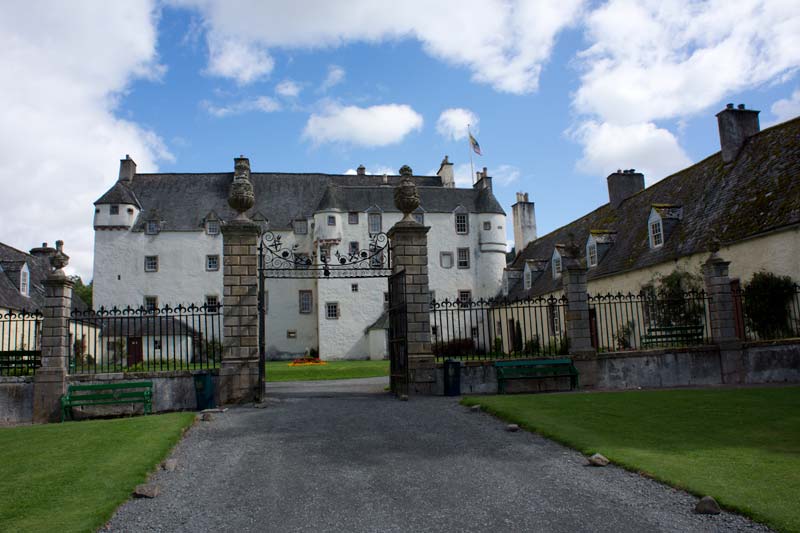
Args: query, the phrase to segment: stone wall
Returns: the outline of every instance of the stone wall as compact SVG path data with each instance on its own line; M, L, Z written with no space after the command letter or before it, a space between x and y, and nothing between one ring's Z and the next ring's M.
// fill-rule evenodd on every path
M31 423L33 418L34 385L32 377L0 377L0 426L4 426Z

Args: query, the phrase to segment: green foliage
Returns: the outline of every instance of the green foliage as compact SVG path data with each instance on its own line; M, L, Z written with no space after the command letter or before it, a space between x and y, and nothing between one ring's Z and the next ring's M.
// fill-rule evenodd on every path
M745 286L743 292L743 308L748 327L762 339L779 338L791 336L792 328L789 306L796 292L795 284L789 276L780 276L766 272L757 272Z
M136 485L145 481L146 477L167 455L180 438L183 430L192 424L194 413L173 413L169 414L110 420L99 420L9 428L0 428L0 447L3 451L0 481L0 521L3 531L95 531L106 523L118 506L127 500Z
M524 352L527 354L535 355L540 353L541 349L538 335L534 335L532 338L525 342Z
M74 275L69 277L70 280L74 282L73 293L77 295L91 310L92 306L93 281L90 281L88 285L85 286L80 276Z
M523 348L523 338L521 325L519 321L517 321L515 326L514 339L514 351L521 351Z
M797 504L800 483L800 387L614 392L589 394L480 396L463 398L462 404L478 405L506 420L554 439L587 454L599 452L621 466L699 495L712 495L724 507L742 512L779 530L800 532L800 508Z
M668 275L655 277L652 283L644 287L642 292L646 299L644 303L645 309L645 316L649 318L650 326L665 327L698 325L702 324L704 312L704 303L699 294L702 289L702 276L677 269Z
M632 348L632 343L633 333L635 325L633 321L627 321L626 323L620 326L614 336L618 350L626 350Z
M569 348L570 344L569 339L566 335L562 337L560 336L550 341L544 351L544 355L569 355Z
M493 345L493 353L499 355L504 354L503 346L503 342L502 338L498 336L494 338Z

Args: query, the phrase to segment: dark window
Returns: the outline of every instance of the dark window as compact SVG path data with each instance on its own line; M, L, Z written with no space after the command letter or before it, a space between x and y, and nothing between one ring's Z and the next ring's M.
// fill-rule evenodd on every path
M382 218L380 213L369 213L368 219L369 233L374 235L382 232Z
M455 216L455 223L456 233L461 234L468 234L468 215L465 213L457 213Z
M424 225L424 213L418 212L420 213L413 213L413 217L416 222Z
M307 220L303 219L298 219L293 222L293 228L295 234L303 234L303 235L308 233L308 227Z
M469 248L457 248L457 265L459 269L468 269L470 266L470 253Z
M145 272L158 272L158 256L145 256L144 261L144 268Z
M151 235L158 234L160 229L159 227L159 223L156 221L148 221L146 224L145 233L149 235Z
M312 312L313 302L313 298L312 291L308 290L299 290L299 312L302 314L309 314Z
M206 225L206 230L208 235L215 235L219 234L220 230L219 222L217 221L208 221Z
M359 213L357 212L349 212L348 215L348 223L351 224L358 224L359 222Z
M218 311L219 303L218 297L215 295L207 295L205 303L207 312L211 313L215 313Z
M206 255L206 270L211 271L219 271L219 255Z
M111 215L115 215L119 214L119 205L111 205L110 208L110 213Z
M155 296L144 296L144 303L145 309L148 313L152 313L158 311L158 298Z
M327 217L327 225L330 226L335 226L336 224L336 217L331 215Z
M359 242L357 241L351 241L349 244L349 254L352 255L357 255L360 249Z
M326 319L338 319L340 315L339 312L339 306L338 302L326 302Z
M359 291L359 287L358 284L351 284L351 292L357 292Z
M489 221L485 221L483 224L483 229L487 231L491 230L491 222Z

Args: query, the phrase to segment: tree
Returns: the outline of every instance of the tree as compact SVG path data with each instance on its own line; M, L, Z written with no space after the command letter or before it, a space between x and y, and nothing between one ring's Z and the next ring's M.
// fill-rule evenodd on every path
M745 286L743 293L743 307L749 328L756 333L760 339L779 338L790 336L792 332L790 306L797 290L791 278L787 276L779 276L769 272L756 272Z
M77 295L90 309L92 306L92 301L93 281L90 281L88 285L84 285L80 276L76 275L72 275L69 279L74 282L73 290L73 294Z

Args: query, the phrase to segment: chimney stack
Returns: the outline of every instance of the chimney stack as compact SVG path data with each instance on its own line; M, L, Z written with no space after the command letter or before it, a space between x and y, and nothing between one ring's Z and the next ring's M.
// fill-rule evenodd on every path
M362 176L364 176L366 173L366 169L364 165L362 164L357 167L357 175Z
M616 209L626 199L644 189L644 175L638 172L634 169L627 169L625 170L618 170L607 177L607 182L609 194L609 200L612 207Z
M45 242L40 246L42 247L33 248L28 252L35 257L49 257L56 253L56 249L48 246L49 245Z
M516 254L520 254L527 244L537 238L536 233L535 206L533 202L530 202L528 193L516 192L516 203L512 205L513 229L515 250Z
M447 155L445 155L441 163L440 168L437 174L441 179L443 187L448 188L454 188L455 186L454 174L453 165L449 160Z
M136 163L132 160L128 154L126 154L125 159L120 160L119 181L122 181L130 183L136 173Z
M723 162L728 163L735 159L748 137L752 136L760 131L759 116L759 111L745 109L744 104L740 104L736 109L732 103L728 103L726 108L717 114L721 150Z
M488 176L488 171L485 166L482 171L476 171L476 180L474 184L473 183L473 188L477 190L487 189L492 192L492 177Z

